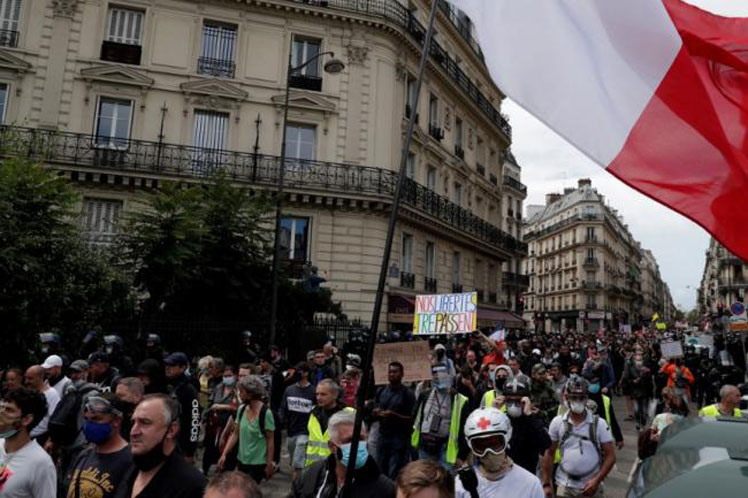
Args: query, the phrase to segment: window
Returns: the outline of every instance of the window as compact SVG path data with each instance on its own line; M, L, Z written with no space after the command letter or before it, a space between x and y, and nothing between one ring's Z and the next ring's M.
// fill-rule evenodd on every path
M102 97L99 101L96 123L96 133L95 142L98 147L106 147L120 149L127 148L130 132L132 102L128 100L123 100L107 98Z
M416 86L417 80L409 74L406 78L406 117L410 117L410 113L415 110L414 108L416 96Z
M453 260L452 264L453 270L453 284L459 285L460 281L461 271L460 273L461 267L460 269L461 258L459 252L453 252Z
M233 78L235 73L234 53L237 34L237 28L233 26L224 25L212 23L207 23L203 26L202 35L202 47L201 56L198 61L198 73L221 77Z
M414 153L408 153L406 165L406 169L405 173L407 178L412 179L416 178L416 158Z
M463 205L462 204L462 185L459 183L455 182L454 185L454 202L459 206Z
M281 221L280 246L281 258L287 260L293 260L304 261L308 260L310 246L309 242L310 234L310 219L303 217L284 217Z
M590 261L594 259L595 255L594 249L590 248L589 248L587 252L587 257Z
M590 240L594 239L595 235L595 228L593 227L587 227L587 239Z
M432 191L436 192L436 176L437 178L436 168L432 166L429 166L427 171L426 178L426 187Z
M321 40L317 40L300 37L294 37L292 52L292 66L297 67L302 65L320 54ZM319 58L313 62L309 64L295 74L308 77L320 77L319 62Z
M431 127L438 128L439 126L439 101L437 97L432 93L429 100L429 123Z
M16 47L18 44L18 27L20 15L21 4L21 0L0 0L0 46L11 47Z
M403 233L402 236L402 251L401 258L402 272L410 274L413 273L413 237L411 234Z
M5 111L7 107L8 91L8 85L6 84L0 83L0 124L3 124L5 121Z
M435 271L435 261L436 257L435 248L435 243L431 242L426 242L426 252L425 259L426 263L425 272L427 278L434 279L436 274Z
M315 143L316 128L310 125L288 124L286 130L286 148L285 153L288 158L306 160L314 160L316 156Z
M228 113L224 113L198 110L195 115L193 139L193 143L196 149L193 153L195 165L197 169L204 173L211 169L221 165L224 146L228 128L229 117Z
M117 232L117 226L122 206L122 201L116 200L93 198L85 198L83 202L82 228L87 241L95 245L108 245L112 243Z
M455 118L455 144L456 148L462 149L463 145L463 121L459 118Z
M107 28L107 40L116 43L131 45L141 45L142 30L143 22L143 12L135 10L113 7L109 9Z

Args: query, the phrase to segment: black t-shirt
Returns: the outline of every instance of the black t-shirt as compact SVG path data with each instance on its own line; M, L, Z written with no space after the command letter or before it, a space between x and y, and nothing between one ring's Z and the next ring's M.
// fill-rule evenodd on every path
M132 464L132 458L129 445L121 450L113 453L105 454L96 453L96 447L90 447L83 450L75 461L67 477L68 487L67 498L112 498L116 490L123 482Z
M395 389L388 385L379 390L375 398L375 407L384 410L390 410L404 416L411 416L415 405L415 399L414 395L409 389L402 385ZM398 419L390 418L381 418L379 426L380 434L385 437L409 435L412 430L412 426Z
M179 451L175 450L167 459L165 463L157 472L146 486L135 498L202 498L205 485L205 476L195 467L187 463ZM126 480L118 488L115 498L131 498L133 486L139 471L132 465Z
M534 474L535 474L540 456L545 450L551 446L551 440L541 418L532 414L531 416L522 416L511 419L513 433L507 453L517 465Z

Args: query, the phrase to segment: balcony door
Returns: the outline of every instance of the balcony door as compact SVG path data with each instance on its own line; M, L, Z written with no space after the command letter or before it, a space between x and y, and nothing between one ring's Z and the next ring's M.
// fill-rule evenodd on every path
M0 0L0 46L12 47L16 47L18 43L18 34L21 5L21 0Z
M229 26L211 23L207 23L203 26L202 35L202 45L201 56L198 62L198 73L218 77L234 78L235 74L235 63L234 61L237 30L235 26Z
M195 111L193 142L195 149L193 152L193 161L195 172L199 174L205 174L209 173L222 165L224 151L228 128L229 117L228 113L215 112L211 111Z

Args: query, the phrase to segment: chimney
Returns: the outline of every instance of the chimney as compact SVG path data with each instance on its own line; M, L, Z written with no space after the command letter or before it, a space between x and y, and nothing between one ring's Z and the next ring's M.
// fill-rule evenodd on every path
M546 194L546 205L548 206L556 202L562 198L561 194L557 193L548 193L550 194Z
M585 179L579 179L578 182L578 187L581 188L585 186L591 187L591 179L587 178L583 178Z
M566 187L568 188L564 188L564 196L568 195L574 192L576 189L572 187Z

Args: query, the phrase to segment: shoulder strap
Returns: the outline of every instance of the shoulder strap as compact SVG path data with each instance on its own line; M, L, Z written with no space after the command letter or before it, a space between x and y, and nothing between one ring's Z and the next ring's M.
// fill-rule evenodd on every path
M268 409L266 404L263 403L263 404L259 413L259 420L258 420L260 431L263 437L265 437L265 420L267 412Z
M601 456L601 450L598 439L598 435L597 435L600 417L599 415L593 415L593 422L589 426L589 438Z
M569 422L568 418L563 418L564 426L564 433L561 438L558 445L559 450L562 457L563 457L564 447L565 442L572 436L573 432L573 425Z
M466 467L458 471L461 483L464 489L470 493L471 498L479 498L478 487L478 481L476 473L472 467Z
M241 404L239 408L238 415L237 417L238 423L241 423L242 417L246 408L246 404Z

